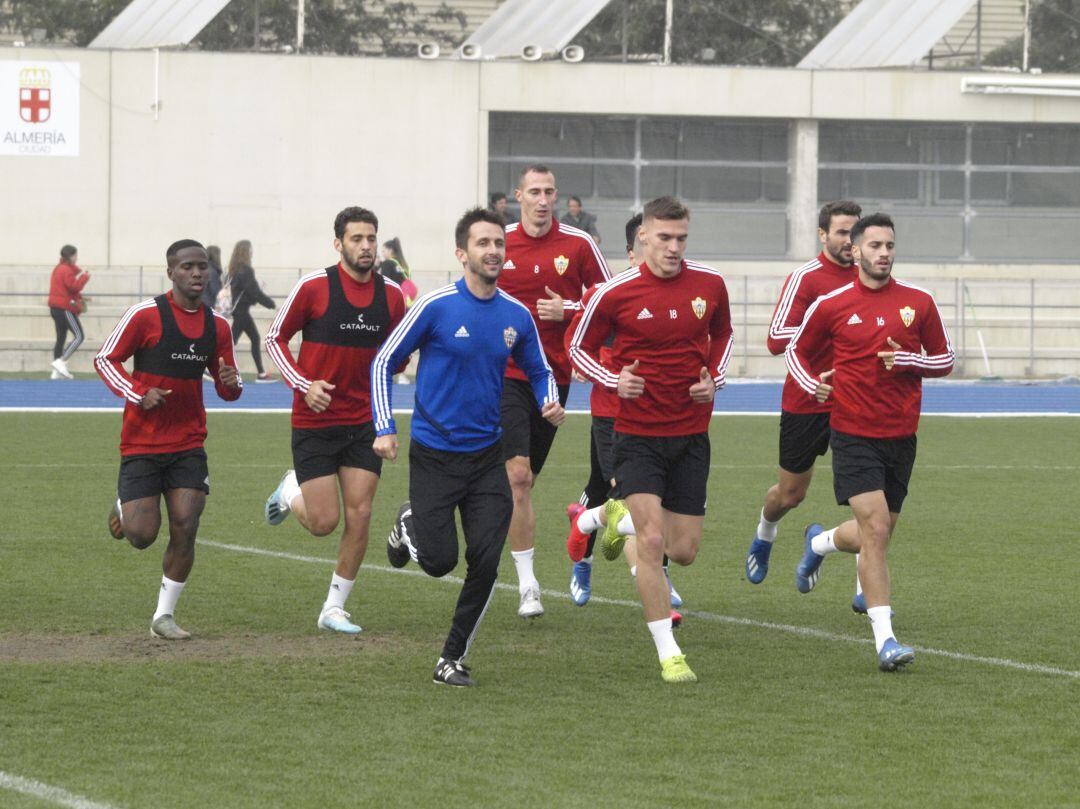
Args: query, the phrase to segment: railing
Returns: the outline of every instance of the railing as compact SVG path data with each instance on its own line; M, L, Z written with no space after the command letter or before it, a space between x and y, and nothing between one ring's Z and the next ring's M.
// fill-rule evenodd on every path
M933 292L958 357L954 377L1044 377L1080 376L1080 282L1047 278L1015 280L976 278L906 278L902 279ZM737 347L731 371L732 376L778 376L784 373L783 361L768 354L765 344L768 327L783 278L775 275L727 275ZM102 339L127 307L166 290L170 283L160 267L114 267L105 269L89 268L92 276L86 292L92 300L85 322L88 340ZM17 350L31 332L42 338L51 328L45 303L50 268L0 268L0 350ZM282 303L299 277L311 269L278 268L257 270L259 281L270 296ZM455 271L427 271L413 274L421 291L429 291L458 277ZM35 329L27 328L27 319L39 320ZM265 318L271 314L256 308L252 312Z
M1080 375L1080 282L1045 279L1007 280L993 279L947 278L923 279L904 277L905 281L932 292L957 356L954 377L1054 377ZM736 351L740 364L736 374L753 374L762 364L755 359L765 355L765 339L779 289L780 279L751 276L728 277L732 314L737 336ZM784 370L778 364L776 374Z

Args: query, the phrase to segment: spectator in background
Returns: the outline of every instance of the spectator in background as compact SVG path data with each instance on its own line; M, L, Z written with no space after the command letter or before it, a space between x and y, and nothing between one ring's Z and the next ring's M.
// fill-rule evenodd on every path
M601 238L597 228L597 220L595 215L587 213L583 210L580 198L576 196L569 196L568 212L560 218L560 222L583 231L592 237L598 246L601 242Z
M500 216L507 225L519 221L519 217L511 211L508 206L508 199L506 194L501 192L495 192L490 195L489 200L489 209Z
M220 246L211 245L206 248L209 260L209 267L206 281L201 300L209 309L214 310L218 294L221 290L223 285L222 277L223 273Z
M381 248L382 260L378 268L380 274L392 280L400 286L410 275L409 268L404 256L400 240L395 237L383 243Z
M270 309L276 308L274 301L262 291L256 279L252 263L252 246L249 240L241 240L235 245L228 267L228 280L231 286L232 302L233 309L232 336L235 346L241 333L247 335L250 341L252 355L257 371L256 382L272 382L272 377L264 369L261 355L260 336L250 312L251 306L258 304Z
M77 266L78 252L76 246L64 245L60 252L60 263L52 270L48 303L56 331L56 341L54 346L51 379L73 379L66 363L83 342L84 334L78 316L85 308L81 292L90 278L90 274ZM72 332L72 341L65 346L67 331Z
M380 274L396 282L401 288L405 299L406 307L410 307L418 296L418 290L415 284L411 279L411 272L404 256L400 240L396 237L382 244L382 254L383 260L379 266L378 270Z

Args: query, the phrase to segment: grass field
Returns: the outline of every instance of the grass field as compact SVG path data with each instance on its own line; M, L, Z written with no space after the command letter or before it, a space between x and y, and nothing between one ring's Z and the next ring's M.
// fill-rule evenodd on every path
M459 585L388 568L382 542L408 482L405 462L387 466L377 497L370 552L348 606L365 631L355 640L319 633L314 625L334 561L336 538L312 539L291 520L276 529L262 523L261 504L289 462L287 415L211 414L209 449L213 490L200 530L198 560L176 615L197 637L184 645L149 638L164 540L142 553L106 536L104 520L116 482L118 414L1 414L6 478L0 511L0 806L199 807L444 806L585 807L812 806L1080 806L1080 609L1077 605L1080 539L1073 507L1080 491L1080 419L924 419L912 488L890 555L898 636L920 650L913 668L893 676L877 672L867 619L849 611L855 569L849 556L829 556L816 591L801 597L791 583L805 522L833 524L846 515L831 499L831 471L824 463L807 502L782 525L769 578L757 588L743 580L742 561L775 466L776 418L714 418L709 507L702 550L694 566L672 572L687 605L678 638L701 682L690 687L664 685L625 564L597 559L592 603L581 609L568 602L564 505L577 497L587 474L587 417L570 417L537 487L539 573L547 615L528 624L517 617L514 565L505 557L502 582L470 657L479 688L437 689L430 681ZM19 777L84 796L84 803L3 788Z

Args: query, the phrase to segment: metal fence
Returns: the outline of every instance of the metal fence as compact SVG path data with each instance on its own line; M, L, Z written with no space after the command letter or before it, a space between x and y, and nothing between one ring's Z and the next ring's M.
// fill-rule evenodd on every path
M903 279L933 293L958 357L953 377L1049 378L1080 375L1080 281L1055 279L919 278L903 275ZM770 355L765 346L768 327L783 279L780 275L727 275L737 345L731 368L733 376L780 376L784 373L783 361ZM50 268L0 268L0 351L25 350L35 334L40 341L52 328L45 302ZM169 283L161 267L89 268L93 277L85 292L92 299L84 323L88 341L103 339L127 306L167 290ZM299 277L311 268L258 269L258 279L269 295L281 304ZM422 291L431 290L458 277L455 271L414 272L414 279ZM252 313L262 318L272 314L257 307Z

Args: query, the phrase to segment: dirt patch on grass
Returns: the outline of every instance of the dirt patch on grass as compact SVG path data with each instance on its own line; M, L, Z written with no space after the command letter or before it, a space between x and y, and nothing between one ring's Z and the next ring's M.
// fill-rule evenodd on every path
M408 641L394 633L375 635L365 633L352 637L323 633L307 636L266 635L253 633L224 636L196 635L186 641L169 641L153 638L147 633L140 636L92 634L66 636L16 633L0 634L0 663L120 663L166 661L212 661L259 658L290 659L335 658L361 653L366 649L400 646Z

